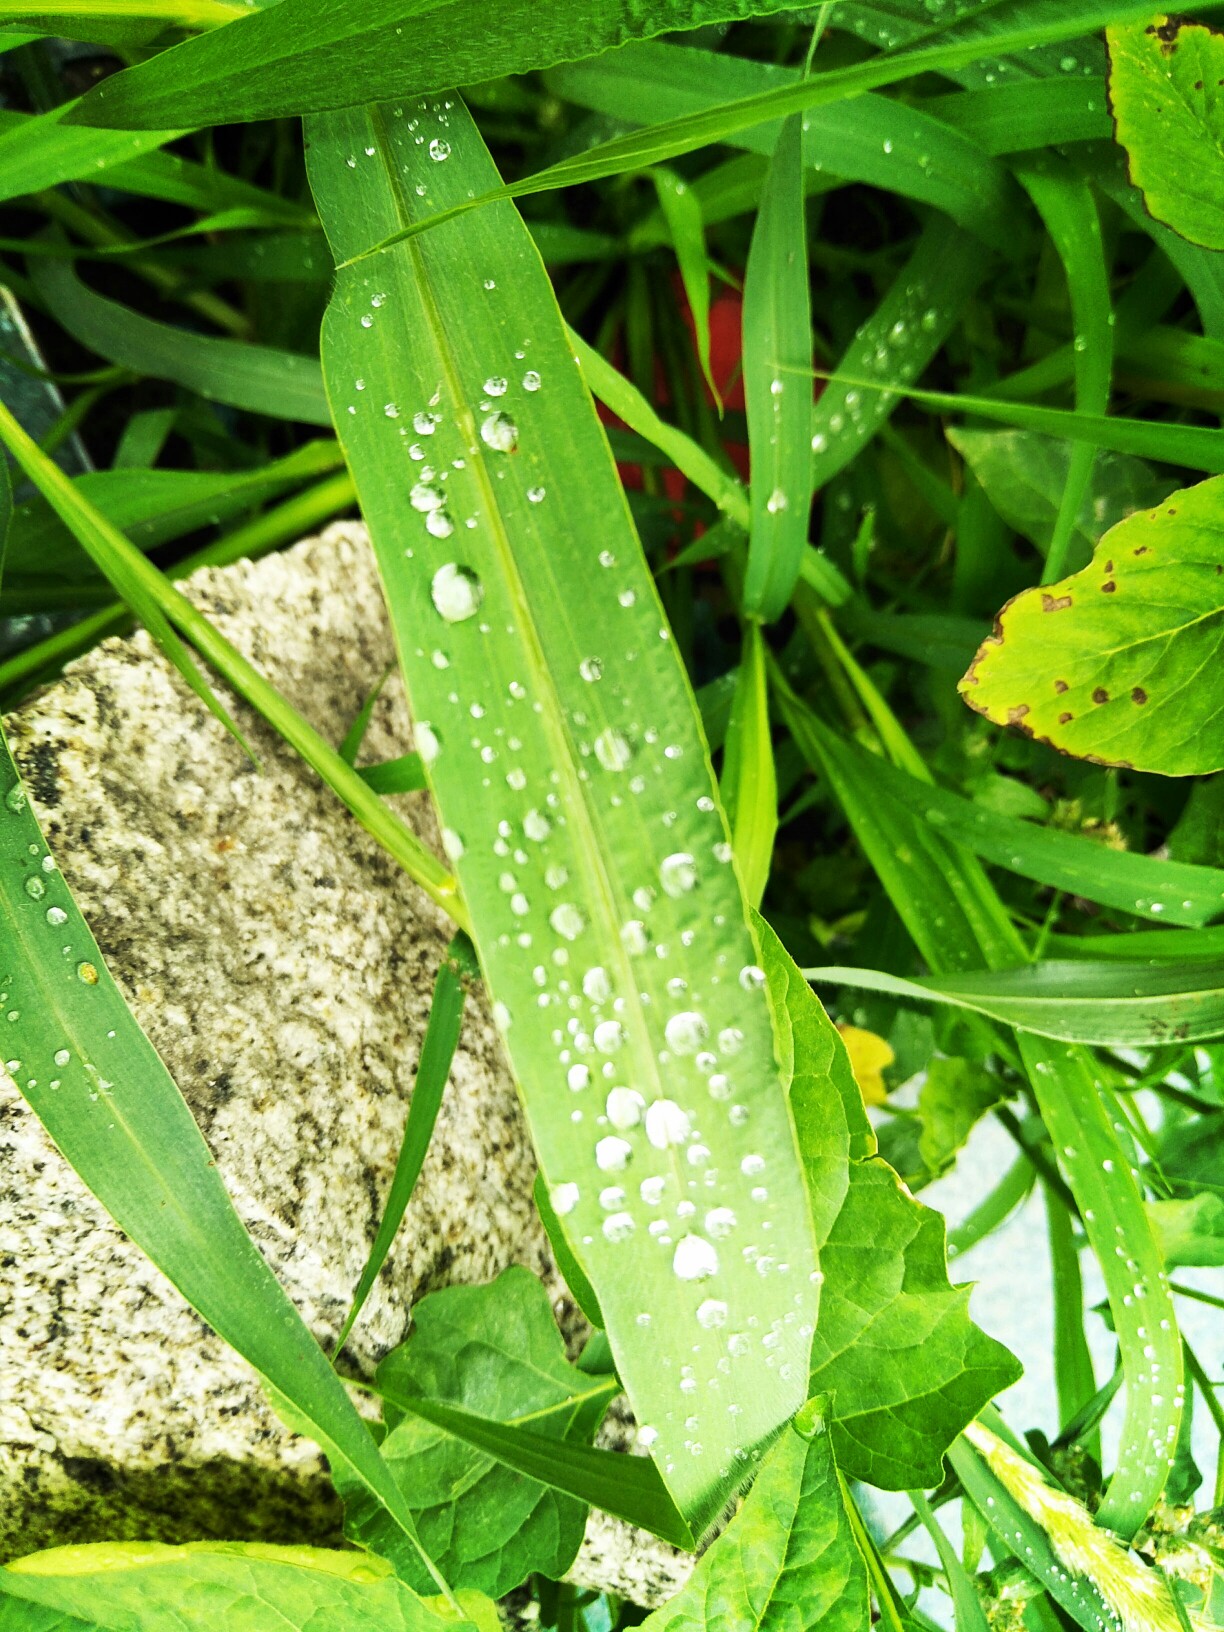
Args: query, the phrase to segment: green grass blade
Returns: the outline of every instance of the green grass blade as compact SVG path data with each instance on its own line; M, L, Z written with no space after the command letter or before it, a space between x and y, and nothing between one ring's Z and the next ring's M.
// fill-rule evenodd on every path
M698 1525L710 1517L763 1441L801 1404L817 1293L799 1160L774 1058L770 1011L695 708L548 281L518 213L505 204L341 273L324 328L324 366L337 422L375 543L429 777L474 920L474 934L556 1211L599 1299L619 1370L640 1421L656 1429L655 1454L679 1507ZM461 102L355 110L309 122L312 189L338 260L353 263L366 245L496 182L496 173ZM751 1311L763 1332L778 1322L777 1366L758 1366L754 1344L735 1341ZM784 1275L763 1277L742 1256L765 1221ZM408 452L417 434L428 444L428 473Z
M398 1390L391 1379L384 1389L385 1397L402 1411L423 1418L477 1448L513 1470L647 1530L678 1547L693 1550L695 1537L674 1505L651 1459L601 1450L549 1437L509 1422L498 1422L449 1404Z
M10 966L5 972L6 1068L62 1153L128 1236L140 1246L208 1323L290 1402L329 1456L342 1460L410 1540L415 1536L408 1510L346 1392L236 1214L209 1151L178 1089L127 1007L45 844L0 730L0 923Z
M465 1001L464 974L475 973L475 960L465 936L453 941L437 974L425 1035L422 1044L401 1148L377 1232L333 1353L339 1354L361 1312L395 1238L424 1163L459 1038Z
M1072 1423L1097 1392L1091 1353L1084 1328L1083 1288L1078 1246L1068 1211L1062 1199L1047 1185L1044 1191L1054 1308L1054 1371L1058 1402L1058 1421L1061 1429ZM1095 1435L1091 1453L1100 1461L1100 1437Z
M371 790L383 797L422 790L428 786L421 757L418 753L413 752L388 761L368 766L358 767L358 774Z
M1074 335L1075 407L1082 414L1105 415L1110 397L1113 350L1113 321L1109 282L1099 219L1090 187L1066 166L1047 155L1028 160L1017 168L1017 174L1036 205L1064 267L1069 292ZM1079 510L1092 477L1096 451L1089 443L1077 443L1073 450L1043 573L1043 583L1062 577Z
M943 217L935 216L925 228L914 249L875 311L860 327L814 406L808 431L812 452L812 481L818 490L845 468L879 430L902 400L903 388L911 384L939 352L989 268L991 257L978 241ZM871 381L871 389L864 390L863 381Z
M91 180L121 163L158 148L184 133L180 130L152 130L136 136L127 131L99 132L63 123L72 103L35 115L5 115L0 121L0 199L11 199L87 175Z
M1224 1034L1224 963L1139 966L1108 961L1099 963L1080 960L1028 963L1015 968L913 981L880 971L832 966L804 970L806 977L817 983L881 992L903 998L963 1008L1038 1035L1071 1042L1120 1047L1149 1047L1155 1044L1202 1040Z
M750 623L745 626L743 646L725 747L720 790L732 833L732 841L746 896L753 907L759 908L768 878L778 822L777 809L777 779L770 729L764 642L759 624Z
M855 758L877 781L879 797L904 805L911 814L986 861L1043 884L1136 915L1192 927L1203 927L1224 914L1224 870L1109 849L1089 838L1040 825L985 808L951 791L923 782L849 744L840 746L843 755ZM1154 955L1148 950L1136 950L1137 958ZM1184 956L1212 955L1185 949Z
M802 136L802 163L817 178L866 183L934 207L996 247L1006 244L1008 210L1019 198L1005 170L972 140L917 109L882 95L869 93L854 100L809 111ZM556 95L612 117L646 126L667 119L707 112L713 117L720 105L801 82L801 72L712 50L654 42L553 70L546 81ZM761 155L773 153L781 129L773 120L731 134L730 143Z
M635 39L784 9L780 0L593 0L560 0L542 12L536 0L505 0L494 19L474 0L432 0L406 14L403 0L341 0L322 13L308 0L284 0L243 21L239 27L196 37L165 56L135 67L99 86L83 101L80 123L140 129L166 122L160 109L175 107L180 121L217 124L336 109L358 101L417 97L598 53Z
M331 427L318 360L305 355L191 332L146 316L89 289L66 261L39 261L34 279L53 316L75 339L95 353L140 374L173 381L211 400L273 417Z
M1006 83L934 97L921 104L924 112L955 127L986 153L997 155L1076 142L1106 140L1113 134L1103 78L1078 77Z
M566 332L592 394L636 432L664 453L682 474L746 532L751 521L747 492L735 476L725 471L709 453L683 431L663 420L649 401L623 374L571 329Z
M955 1632L989 1632L989 1624L976 1589L959 1556L940 1525L932 1507L921 1492L914 1491L909 1493L916 1512L934 1544L946 1579L955 1614Z
M435 216L425 216L357 252L363 256L373 255L456 216L498 200L566 187L651 166L715 142L724 142L757 125L815 108L845 101L918 74L951 70L987 57L1004 55L1078 36L1119 17L1146 16L1149 11L1130 0L1075 0L1073 5L1052 5L1050 0L1014 0L1003 23L987 18L984 32L963 28L940 44L828 72L611 140L516 182L451 204ZM97 111L91 100L106 90L106 84L93 93L77 116L86 123Z
M751 463L749 552L743 590L744 612L772 623L783 614L794 591L806 542L811 501L811 466L806 440L810 433L810 389L806 380L811 358L811 319L806 226L801 172L801 119L796 115L785 123L772 158L750 247L744 286L743 321L743 373Z
M721 402L710 364L710 322L709 263L706 249L703 217L700 199L685 179L666 167L656 167L651 173L663 218L666 223L693 322L698 356L704 378L712 395L721 408Z

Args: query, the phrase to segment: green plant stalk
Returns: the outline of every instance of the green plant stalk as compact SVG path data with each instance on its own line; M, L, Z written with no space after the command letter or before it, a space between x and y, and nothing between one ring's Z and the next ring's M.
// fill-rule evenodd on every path
M466 930L467 913L453 876L325 740L127 538L79 495L69 478L48 462L5 406L0 403L0 436L24 471L73 532L96 565L133 604L154 607L279 734L306 760L357 818L438 905Z
M164 575L171 580L181 579L204 567L229 565L241 559L255 559L301 537L357 501L352 477L344 470L268 510L255 519L167 568ZM10 696L15 690L58 669L107 636L123 632L131 626L131 614L123 600L103 606L71 626L0 662L0 695Z

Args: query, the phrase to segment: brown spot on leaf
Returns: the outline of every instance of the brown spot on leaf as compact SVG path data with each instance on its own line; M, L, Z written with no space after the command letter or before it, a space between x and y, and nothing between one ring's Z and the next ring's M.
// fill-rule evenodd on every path
M1102 584L1101 589L1101 593L1111 594L1116 592L1116 583L1111 579Z
M1065 694L1069 689L1068 683L1061 679L1054 680L1054 687L1056 694Z
M1112 560L1108 560L1105 564L1104 570L1106 574L1112 574L1114 570L1114 564Z
M1148 700L1148 695L1144 688L1136 686L1132 689L1131 696L1131 701L1137 705L1145 705Z
M1104 687L1096 687L1092 694L1092 699L1095 704L1103 704L1109 702L1109 693Z
M1008 709L1007 719L1008 725L1019 726L1030 711L1029 704L1019 704Z
M1042 598L1042 612L1054 612L1058 610L1069 608L1072 604L1072 599L1070 595L1056 597L1044 592Z
M1177 514L1177 508L1171 506L1166 509L1166 515L1173 516Z
M1150 547L1146 545L1140 545L1134 549L1133 554L1138 557L1150 553Z
M1059 725L1065 725L1071 723L1074 717L1072 713L1068 712L1063 712L1058 715Z

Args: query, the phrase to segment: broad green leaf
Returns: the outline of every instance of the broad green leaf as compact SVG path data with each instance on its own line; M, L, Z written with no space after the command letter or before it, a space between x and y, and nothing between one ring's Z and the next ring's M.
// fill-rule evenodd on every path
M174 106L176 123L218 124L328 110L389 98L413 98L602 52L632 40L782 9L777 0L652 0L645 6L629 0L595 0L541 10L534 0L505 0L495 19L472 0L431 0L412 7L403 0L338 0L323 14L308 0L282 0L232 27L200 35L150 63L140 65L96 88L84 101L79 122L137 129L165 122L158 110Z
M871 1617L866 1568L849 1523L826 1417L829 1401L814 1398L796 1415L769 1453L742 1508L702 1558L684 1589L643 1623L648 1632L791 1632L800 1628L818 1632L869 1632Z
M1201 927L1224 914L1224 870L1110 849L1093 839L1009 816L912 776L854 745L828 736L821 741L859 776L871 775L880 805L896 802L925 825L986 861L1041 883L1130 913L1170 923ZM1186 943L1159 937L1159 947L1148 936L1127 943L1134 958L1172 957L1205 958L1224 954L1224 940ZM1101 937L1094 937L1086 951L1083 941L1077 942L1075 956L1102 955Z
M84 346L108 360L152 377L171 380L210 400L279 418L326 426L331 424L317 359L305 355L194 332L150 318L87 288L67 261L41 260L35 274L36 284L57 321Z
M345 1389L240 1221L186 1102L127 1007L45 844L0 731L0 923L11 966L6 973L8 1071L64 1156L129 1237L141 1247L205 1320L289 1401L337 1467L344 1465L410 1545L413 1537L411 1515Z
M557 1215L601 1305L618 1370L677 1505L700 1529L801 1399L818 1284L797 1152L774 1056L768 1004L694 703L628 516L607 446L535 249L514 208L503 204L341 271L322 338L328 391L377 552L426 767L475 924L474 936ZM308 125L312 187L339 262L422 216L494 185L497 174L459 101L352 111ZM763 1277L744 1256L766 1224L779 1272ZM745 1325L750 1313L775 1341L764 1369ZM419 422L429 427L429 473L409 456Z
M977 1123L1003 1096L999 1082L985 1071L979 1062L955 1057L936 1056L929 1061L917 1104L919 1131L917 1154L929 1179L937 1178L952 1167L959 1152Z
M764 640L758 623L746 624L741 658L724 749L724 761L720 790L732 833L732 841L746 896L754 908L759 906L768 879L777 827L777 784L769 717Z
M774 151L750 245L744 284L743 315L743 377L751 462L749 551L743 587L743 609L751 617L773 622L786 610L798 578L808 530L812 485L808 447L810 408L811 319L806 220L802 187L801 120L796 114L785 123Z
M910 980L883 972L851 967L822 967L803 971L816 984L839 985L963 1008L1042 1036L1088 1044L1137 1047L1200 1040L1224 1034L1224 963L1182 963L1145 966L1083 959L1044 961L996 970Z
M14 198L84 176L92 179L114 166L157 149L182 134L182 130L150 130L139 134L118 130L103 134L63 122L74 104L68 103L35 116L6 114L0 118L0 199Z
M33 1555L0 1571L0 1632L170 1632L285 1632L372 1632L476 1632L474 1621L445 1614L425 1603L380 1560L360 1553L256 1544L201 1542L174 1547L145 1541L64 1547Z
M1008 1351L973 1325L967 1314L969 1288L953 1288L947 1279L943 1218L910 1197L892 1169L875 1155L876 1144L841 1038L776 936L762 924L759 933L774 1002L784 1019L785 1057L792 1057L791 1101L808 1175L808 1189L824 1277L810 1388L829 1393L833 1401L832 1434L838 1462L849 1475L893 1490L939 1484L942 1455L968 1421L997 1393L1016 1379L1020 1370Z
M1173 494L1158 508L1133 515L1103 536L1088 567L1056 584L1023 592L1007 605L959 686L965 701L996 724L1012 725L1064 752L1105 763L1178 776L1207 773L1224 765L1224 481L1217 478Z
M1160 13L1147 23L1118 23L1108 29L1110 102L1117 139L1127 154L1130 181L1140 190L1151 215L1193 243L1217 250L1224 248L1224 166L1220 149L1224 136L1224 37L1207 25Z
M1009 525L1046 553L1067 479L1071 448L1064 440L1016 430L991 431L955 425L948 430L948 439L969 465L997 511ZM1135 511L1151 507L1164 499L1172 484L1161 480L1146 462L1131 456L1097 450L1091 478L1074 520L1075 541L1085 561L1102 534Z
M912 252L878 306L857 330L834 372L828 376L811 415L812 482L822 488L855 457L892 414L905 392L940 350L987 271L991 257L979 242L944 217L935 215L925 228Z
M424 1163L459 1039L465 1001L464 975L476 974L475 958L467 938L461 934L452 943L437 973L425 1034L421 1044L416 1074L399 1156L374 1243L355 1290L351 1306L334 1346L338 1355L359 1315L395 1238Z
M1224 1195L1203 1192L1191 1197L1148 1202L1147 1207L1167 1266L1224 1266Z
M1007 240L1007 207L1020 201L1004 169L972 140L912 106L876 93L810 111L804 123L801 140L802 165L819 176L864 183L931 205L997 248ZM552 70L546 81L556 95L611 116L643 125L708 110L714 116L720 104L801 82L800 71L693 46L651 42ZM774 150L782 129L776 121L753 126L732 134L732 144L766 156Z
M518 1420L537 1433L587 1445L619 1385L615 1379L596 1379L569 1364L544 1286L528 1271L514 1265L486 1287L452 1287L428 1295L414 1307L411 1336L379 1365L377 1381L398 1399L415 1395L451 1403L493 1420ZM558 1579L571 1564L583 1537L587 1508L583 1503L515 1472L428 1421L393 1408L388 1417L395 1425L382 1443L382 1454L405 1494L424 1545L451 1584L501 1598L536 1571ZM348 1533L368 1545L372 1503L360 1491L346 1502ZM400 1571L418 1590L429 1590L428 1578L406 1555Z

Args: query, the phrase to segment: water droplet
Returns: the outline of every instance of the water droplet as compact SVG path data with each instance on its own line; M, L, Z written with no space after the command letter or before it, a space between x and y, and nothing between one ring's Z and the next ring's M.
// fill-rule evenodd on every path
M738 1027L728 1027L720 1031L718 1039L720 1049L727 1054L735 1054L741 1049L744 1041L744 1034Z
M423 762L429 764L436 760L441 748L440 738L428 721L414 722L413 731L414 742Z
M526 837L535 842L543 842L549 835L551 831L551 823L547 816L537 809L533 808L527 812L523 820L523 830Z
M593 1003L603 1003L608 1001L611 996L611 983L606 970L600 966L594 966L586 971L582 983L584 995Z
M602 676L603 668L601 660L596 657L589 657L582 660L579 665L579 672L584 681L591 683L599 681Z
M475 615L483 600L484 590L480 579L471 568L457 563L447 563L434 574L431 585L431 598L436 609L447 622L452 623L463 621Z
M705 1227L708 1234L716 1239L723 1239L733 1230L737 1222L736 1214L731 1208L723 1206L714 1208L707 1212L705 1219Z
M90 961L83 961L77 965L77 976L84 983L88 985L97 985L99 978L99 973L96 967Z
M47 909L46 914L46 920L49 925L57 927L66 922L68 916L64 909L57 906L52 906Z
M660 865L660 879L665 892L673 898L679 898L692 890L698 883L698 870L692 855L684 852L678 852L666 857Z
M622 943L631 956L643 956L649 948L649 935L644 924L639 920L629 920L623 926L621 932Z
M670 1145L680 1145L687 1139L691 1130L690 1118L682 1108L670 1099L661 1099L653 1102L646 1111L645 1123L646 1133L651 1144L659 1149L665 1149Z
M611 772L622 772L629 764L633 756L633 749L623 733L609 727L597 736L593 744L596 757L604 768Z
M508 384L506 377L492 376L484 381L482 389L485 394L492 397L499 397L505 394Z
M40 877L33 875L26 878L24 882L25 893L34 900L42 899L47 891L45 885Z
M595 1026L593 1033L593 1041L598 1051L605 1054L613 1054L623 1045L625 1038L624 1028L618 1020L604 1020Z
M69 1050L65 1048L61 1048L54 1053L53 1058L55 1065L62 1068L70 1062L71 1058L71 1054Z
M566 1216L574 1210L580 1198L580 1193L578 1185L574 1183L563 1183L553 1187L550 1193L551 1204L555 1213L559 1216Z
M443 848L448 858L454 861L462 858L465 852L465 847L462 839L456 831L448 827L443 827L441 834Z
M609 1242L618 1243L627 1239L633 1234L635 1227L635 1222L631 1214L623 1211L612 1214L604 1219L602 1228L604 1236Z
M615 1172L624 1170L632 1156L632 1147L629 1142L618 1136L607 1136L598 1141L595 1148L595 1158L597 1167L602 1171Z
M666 1023L664 1030L666 1040L670 1048L678 1054L694 1054L709 1034L707 1023L701 1015L693 1011L682 1011L670 1017Z
M661 1203L666 1189L666 1178L659 1175L652 1175L642 1181L639 1187L640 1196L644 1203L651 1206L656 1206Z
M495 451L509 453L517 447L518 431L516 423L511 416L499 410L488 415L481 424L480 431L481 437L488 447Z
M522 383L523 389L529 392L534 392L540 389L541 381L540 373L534 370L527 370L522 377Z
M707 1329L717 1328L725 1324L728 1314L728 1305L724 1301L716 1299L706 1299L699 1306L696 1313L698 1324Z
M749 1154L743 1158L740 1164L741 1172L746 1176L755 1176L763 1171L765 1166L764 1158L758 1154Z
M573 941L581 934L585 927L585 920L580 910L572 903L561 903L549 914L549 921L553 929L565 939Z
M766 503L766 509L771 514L777 514L788 510L789 501L785 492L780 489L773 489Z
M690 1234L683 1237L677 1245L673 1257L673 1271L681 1280L701 1280L716 1274L718 1270L718 1256L712 1244L701 1236Z
M567 1074L567 1080L569 1088L576 1092L584 1090L589 1086L591 1079L590 1069L584 1064L578 1063L569 1067Z
M27 805L27 797L23 785L19 782L12 787L8 792L5 799L6 808L13 813L19 813L25 810Z
M451 150L450 144L443 140L436 138L429 143L428 151L431 159L436 162L443 162L450 156Z
M526 495L529 502L533 504L537 504L543 501L546 496L546 489L540 485L535 485L527 489Z
M425 529L432 536L439 539L448 538L454 531L454 523L448 512L438 508L428 513L425 518Z
M714 1073L709 1079L707 1087L711 1098L723 1102L731 1096L732 1088L729 1078L725 1073Z
M612 1089L607 1096L605 1108L607 1117L612 1126L623 1132L639 1124L644 1104L643 1096L636 1090L623 1086L617 1086Z
M746 991L759 991L766 985L766 974L759 966L749 965L741 969L738 977L740 986Z

